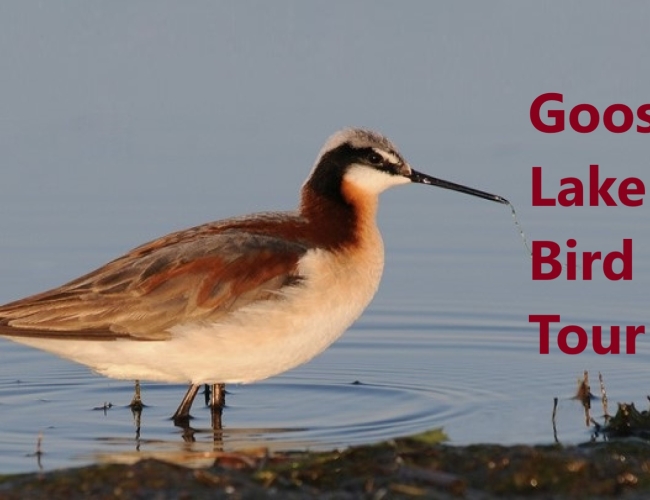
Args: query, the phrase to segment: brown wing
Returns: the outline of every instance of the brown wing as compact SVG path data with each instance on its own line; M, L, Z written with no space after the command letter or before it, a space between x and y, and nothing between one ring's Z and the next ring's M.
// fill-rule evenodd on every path
M229 228L214 233L178 232L174 242L167 237L138 248L91 273L58 288L14 302L0 307L0 335L109 340L124 337L140 340L161 340L169 338L168 328L178 323L216 320L221 316L251 302L279 298L283 287L296 285L301 279L297 270L298 259L308 250L304 244Z

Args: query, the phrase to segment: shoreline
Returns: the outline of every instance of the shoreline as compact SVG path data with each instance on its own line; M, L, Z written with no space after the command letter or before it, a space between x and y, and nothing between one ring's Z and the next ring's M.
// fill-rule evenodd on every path
M0 498L9 500L35 498L209 498L342 498L461 498L475 499L518 498L647 498L650 493L650 443L636 438L571 446L554 445L536 446L502 446L494 444L455 446L443 444L444 434L437 429L425 433L370 445L356 446L342 451L270 453L264 449L235 452L214 452L214 464L206 468L194 468L153 459L145 459L132 464L101 464L47 472L0 476Z

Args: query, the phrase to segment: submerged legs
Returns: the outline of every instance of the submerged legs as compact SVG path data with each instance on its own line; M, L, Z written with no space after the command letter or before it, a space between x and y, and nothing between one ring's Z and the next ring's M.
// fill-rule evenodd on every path
M225 395L226 393L225 388L225 384L212 384L211 389L210 400L209 405L212 410L219 408L223 409L225 405Z
M189 421L190 415L189 413L193 402L200 387L200 384L192 384L189 388L176 411L172 417L172 419L176 425L181 425Z
M134 411L141 411L144 405L143 405L141 397L141 389L139 380L135 380L134 395L131 402L128 406Z
M188 389L179 406L172 418L175 424L182 427L187 425L190 418L190 410L193 402L200 388L200 384L192 384ZM225 405L225 384L212 384L209 399L206 394L206 401L211 409L213 425L218 421L220 427L221 414L222 410Z

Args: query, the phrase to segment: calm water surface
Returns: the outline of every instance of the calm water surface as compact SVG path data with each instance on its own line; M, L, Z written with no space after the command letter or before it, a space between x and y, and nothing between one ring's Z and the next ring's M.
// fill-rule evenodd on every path
M598 356L588 353L570 357L554 348L548 356L539 355L536 325L528 324L528 314L562 314L562 321L585 325L642 324L645 312L639 290L649 263L647 248L634 254L640 284L531 283L529 265L506 207L456 196L419 190L384 197L381 223L387 246L387 268L380 292L368 311L333 347L308 364L280 376L249 386L230 386L223 421L223 448L230 449L263 446L275 449L324 449L372 442L442 426L453 443L552 443L551 413L553 397L559 397L558 438L568 444L590 439L579 403L572 400L578 376L587 368L597 393L597 371L603 372L611 401L636 401L643 407L649 369L650 343L640 336L636 355ZM133 384L101 378L79 365L0 339L0 472L37 470L36 442L42 436L41 466L45 469L79 465L99 460L128 460L147 455L168 456L214 449L209 412L198 397L192 424L198 431L195 443L186 443L169 418L184 393L185 386L143 383L144 404L139 436L129 407ZM31 242L21 234L19 220L12 220L16 240L4 253L2 296L5 301L13 298L10 283L23 294L64 281L58 274L74 276L107 259L112 248L82 246L71 235L71 241L30 249ZM522 210L526 230L543 233L549 223L560 235L565 229L559 219L535 218L530 211ZM137 243L137 221L144 223L143 218L123 224L125 238ZM636 226L628 214L617 214L611 221L611 227ZM585 221L584 240L602 241L602 224L590 232ZM411 214L446 214L416 221ZM33 223L35 218L23 217L24 224ZM200 455L190 454L191 460L200 462Z

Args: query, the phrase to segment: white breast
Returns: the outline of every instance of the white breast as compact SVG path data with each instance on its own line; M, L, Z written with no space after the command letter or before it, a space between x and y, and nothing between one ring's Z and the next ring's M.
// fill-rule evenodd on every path
M173 329L174 339L169 343L176 353L198 351L206 353L203 359L194 361L186 374L194 382L251 382L269 377L305 363L324 350L343 334L346 329L358 318L371 300L377 290L383 269L383 248L379 238L370 251L337 254L318 250L308 252L300 263L300 272L305 278L302 285L291 290L280 300L259 303L240 310L225 322L201 327L187 325ZM185 363L179 362L177 370L182 371Z

